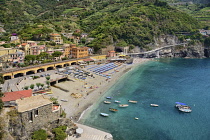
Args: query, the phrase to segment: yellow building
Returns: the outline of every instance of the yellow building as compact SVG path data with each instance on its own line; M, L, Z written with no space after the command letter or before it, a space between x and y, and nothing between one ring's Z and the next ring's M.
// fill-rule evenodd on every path
M57 44L63 44L63 39L62 39L60 34L51 34L50 39L52 41L56 43Z
M88 47L76 47L75 43L74 45L73 43L70 47L70 54L72 58L78 58L87 57L88 55Z
M66 57L69 58L70 56L70 51L71 49L70 44L64 44L63 48L64 52L63 54L65 58Z

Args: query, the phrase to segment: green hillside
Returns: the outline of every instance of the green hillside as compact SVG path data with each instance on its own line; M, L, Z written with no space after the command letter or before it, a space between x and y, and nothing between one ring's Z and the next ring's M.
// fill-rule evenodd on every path
M200 27L197 20L169 6L166 2L162 2L157 0L88 0L53 0L49 1L45 0L0 0L1 5L0 10L0 22L4 24L4 28L10 33L17 32L21 34L28 33L24 36L29 39L40 39L37 37L42 36L46 29L48 33L53 32L71 32L79 28L88 33L90 37L94 37L96 40L86 45L94 47L97 50L110 44L113 44L121 46L136 46L145 47L146 44L153 42L153 37L162 34L174 34L177 32L193 32ZM43 25L44 29L37 28L39 24Z

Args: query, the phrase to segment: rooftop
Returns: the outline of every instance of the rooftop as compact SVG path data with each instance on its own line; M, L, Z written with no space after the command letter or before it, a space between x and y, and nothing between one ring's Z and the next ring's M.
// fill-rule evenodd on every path
M2 100L4 102L10 101L14 101L18 99L29 97L33 96L32 95L32 90L31 89L29 90L23 90L19 91L9 92L4 93L4 97L3 95Z
M53 103L49 100L51 99L49 99L43 95L36 95L38 96L33 96L22 99L18 99L16 102L18 105L18 112L23 112L38 108L39 107L47 105Z

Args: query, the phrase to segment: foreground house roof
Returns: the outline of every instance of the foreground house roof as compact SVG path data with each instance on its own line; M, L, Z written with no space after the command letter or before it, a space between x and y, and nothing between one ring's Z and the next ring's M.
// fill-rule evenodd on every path
M43 95L35 95L37 96L33 96L21 99L16 100L16 102L18 105L18 112L24 112L29 111L33 109L35 109L39 107L45 106L46 105L51 104L53 103L49 100L51 99L49 99Z
M4 97L3 95L2 100L4 102L10 101L14 101L18 99L29 97L33 96L32 95L32 89L28 90L23 90L19 91L9 92L4 93Z

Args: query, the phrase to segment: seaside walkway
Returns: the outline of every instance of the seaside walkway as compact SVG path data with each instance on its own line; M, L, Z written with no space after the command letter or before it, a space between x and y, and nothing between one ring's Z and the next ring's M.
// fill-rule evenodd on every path
M77 138L72 136L69 136L65 139L68 140L113 140L113 138L111 134L107 132L102 131L88 126L76 123L76 126L77 124L78 128L82 128L83 130L83 134L82 132L81 137Z

